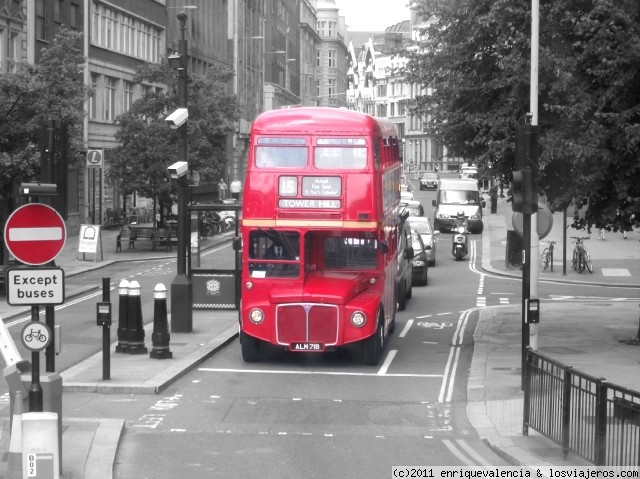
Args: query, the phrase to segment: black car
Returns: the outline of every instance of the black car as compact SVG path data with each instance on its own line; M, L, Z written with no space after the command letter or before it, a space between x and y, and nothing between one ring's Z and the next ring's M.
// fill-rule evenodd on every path
M398 235L398 265L396 282L397 286L397 296L398 310L402 311L406 308L407 300L412 297L413 276L412 261L414 255L411 238L411 229L406 219L408 215L407 212L402 212L401 217L402 221L399 228Z
M428 274L429 262L426 248L420 235L413 228L411 231L411 241L414 253L412 261L412 278L416 285L427 285L428 281Z

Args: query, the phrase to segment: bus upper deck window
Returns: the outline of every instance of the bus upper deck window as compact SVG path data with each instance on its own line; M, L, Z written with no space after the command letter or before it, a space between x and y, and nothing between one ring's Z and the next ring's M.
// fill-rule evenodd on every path
M304 138L272 137L263 137L258 139L255 154L255 163L258 168L299 168L307 166L308 151L306 146L306 141Z
M317 145L314 152L314 164L317 169L331 169L335 168L350 169L362 169L366 167L367 163L367 154L366 143L364 139L352 138L322 138L317 140Z

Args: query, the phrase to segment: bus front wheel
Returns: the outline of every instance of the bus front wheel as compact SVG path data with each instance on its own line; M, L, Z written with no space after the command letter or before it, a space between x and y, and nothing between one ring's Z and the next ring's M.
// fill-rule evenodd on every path
M248 335L241 331L240 334L240 341L243 359L246 362L255 362L259 360L261 355L260 352L261 349L260 340L259 340Z
M365 365L375 366L379 363L384 345L384 319L380 316L378 319L378 325L375 334L363 341L362 346L362 360Z

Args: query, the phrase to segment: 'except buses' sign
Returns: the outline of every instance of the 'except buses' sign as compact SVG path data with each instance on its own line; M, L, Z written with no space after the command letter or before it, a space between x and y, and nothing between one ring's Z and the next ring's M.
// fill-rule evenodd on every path
M278 204L280 208L298 208L303 209L307 208L312 209L318 208L329 209L339 209L341 206L341 200L321 199L312 199L292 198L290 199L280 199Z

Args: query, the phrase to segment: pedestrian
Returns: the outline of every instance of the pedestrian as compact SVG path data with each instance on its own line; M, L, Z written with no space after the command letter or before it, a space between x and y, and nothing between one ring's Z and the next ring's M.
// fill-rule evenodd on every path
M226 198L226 194L227 186L223 178L222 180L222 177L219 181L218 186L219 199L222 200Z
M241 183L236 176L233 180L229 185L229 189L231 196L239 202L240 200L241 187Z
M623 234L623 237L626 241L627 237L627 232L632 230L631 226L631 222L621 210L620 208L616 208L616 213L615 224L620 230Z

